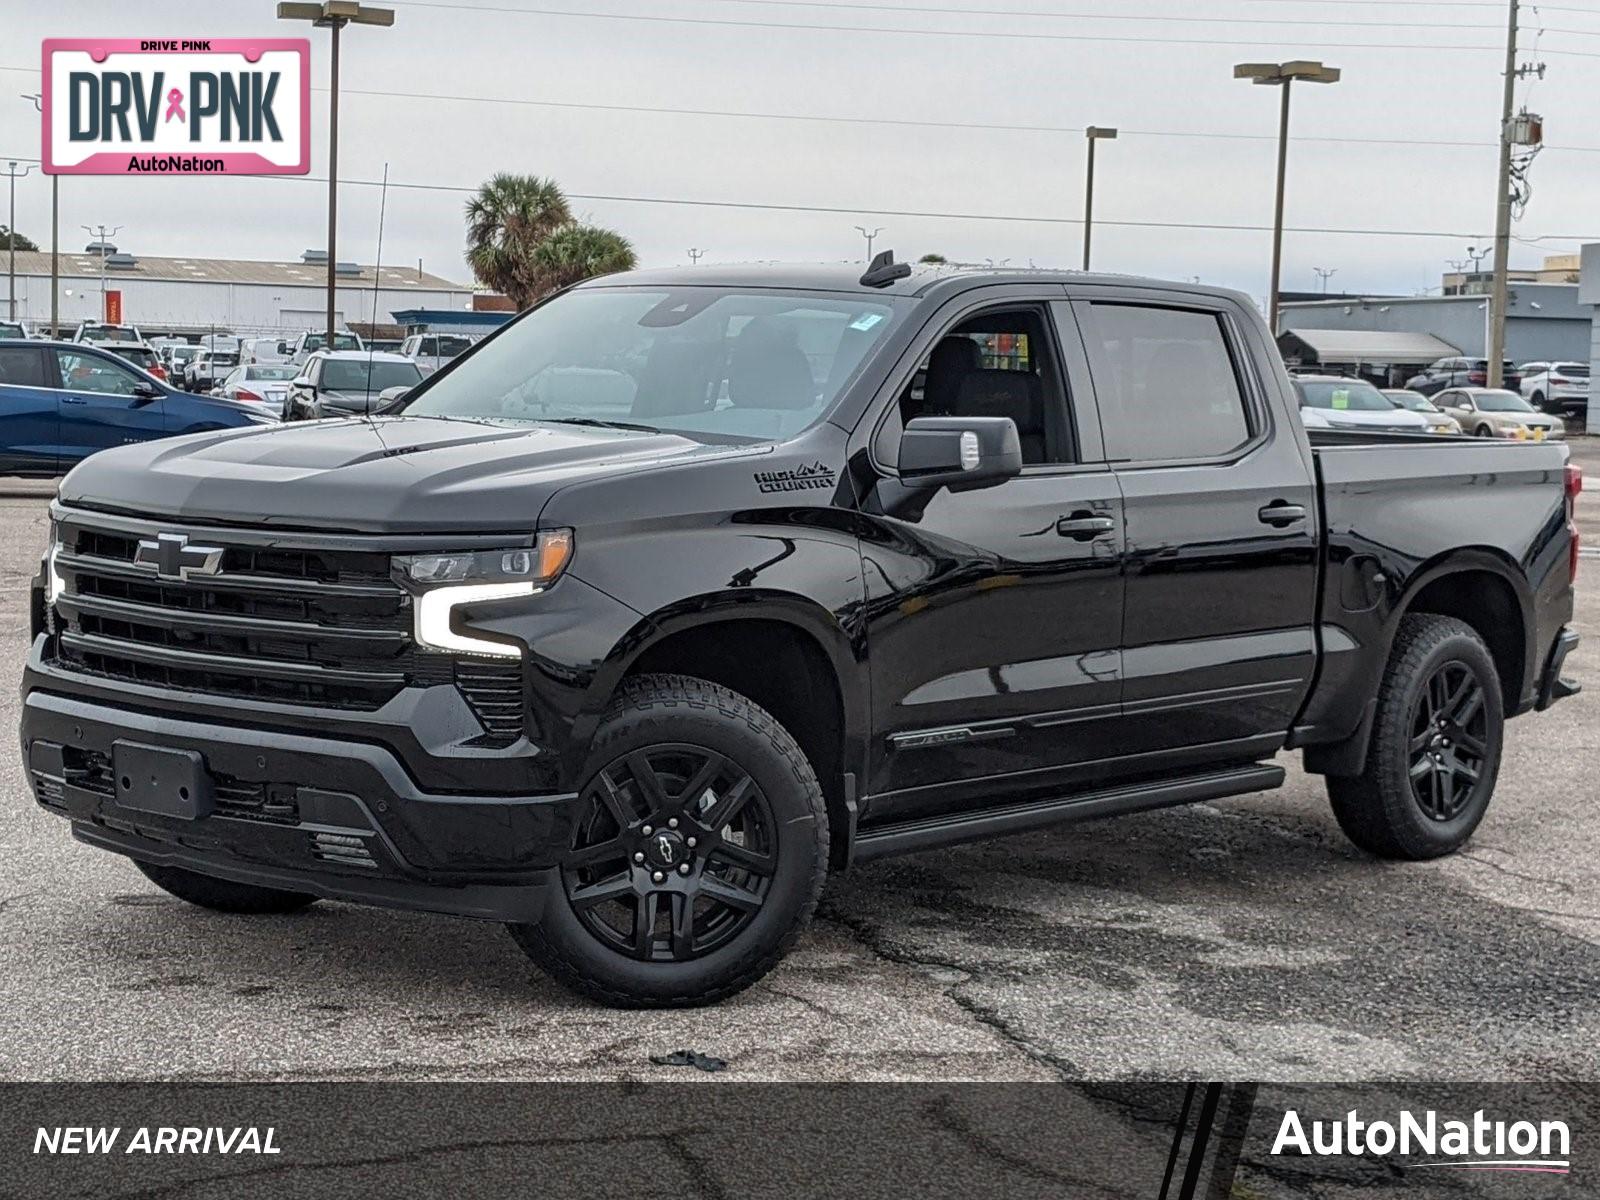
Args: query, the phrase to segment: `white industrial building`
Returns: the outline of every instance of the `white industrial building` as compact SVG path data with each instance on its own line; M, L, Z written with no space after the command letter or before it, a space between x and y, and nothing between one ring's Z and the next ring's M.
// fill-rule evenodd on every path
M120 321L138 326L147 337L170 334L184 336L221 332L263 335L321 327L326 319L326 254L308 250L297 261L269 262L187 257L147 257L109 248L103 257L95 250L59 254L60 322L67 333L81 321L102 318L102 291L120 293ZM340 262L337 267L336 314L340 325L389 322L393 310L431 309L461 311L471 307L474 288L423 272L419 266L384 265L376 280L373 266ZM17 252L15 274L16 316L32 327L44 329L51 314L51 267L49 251ZM9 254L0 253L0 317L7 313Z

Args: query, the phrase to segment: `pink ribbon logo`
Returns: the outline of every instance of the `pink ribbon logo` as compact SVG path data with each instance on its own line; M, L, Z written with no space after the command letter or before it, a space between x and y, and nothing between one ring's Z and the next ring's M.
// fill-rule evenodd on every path
M182 106L183 94L180 89L174 88L167 94L169 102L164 121L169 122L175 117L181 121L187 120Z

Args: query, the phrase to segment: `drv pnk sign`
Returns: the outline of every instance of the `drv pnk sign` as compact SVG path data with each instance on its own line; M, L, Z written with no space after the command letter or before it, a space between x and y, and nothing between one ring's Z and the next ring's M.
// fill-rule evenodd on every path
M43 167L51 174L308 174L310 167L309 40L308 39L46 39L43 44Z

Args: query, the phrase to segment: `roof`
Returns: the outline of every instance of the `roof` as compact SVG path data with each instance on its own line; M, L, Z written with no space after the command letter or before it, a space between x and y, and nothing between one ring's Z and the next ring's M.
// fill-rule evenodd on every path
M1460 355L1462 351L1430 334L1411 332L1292 328L1284 331L1279 337L1292 337L1308 346L1322 362L1417 363L1430 362L1440 358Z
M158 257L138 255L132 267L108 267L105 273L110 287L114 281L134 279L325 287L327 278L326 263L237 260L195 257ZM383 289L400 290L472 292L473 287L417 270L414 266L384 265L378 282ZM96 254L63 250L59 256L59 274L66 278L99 278L102 266ZM49 277L51 271L49 251L18 251L16 257L18 274ZM372 287L375 281L373 266L361 265L356 273L336 275L338 287Z
M360 361L412 363L414 360L398 353L383 351L353 350L316 350L310 357L336 361Z

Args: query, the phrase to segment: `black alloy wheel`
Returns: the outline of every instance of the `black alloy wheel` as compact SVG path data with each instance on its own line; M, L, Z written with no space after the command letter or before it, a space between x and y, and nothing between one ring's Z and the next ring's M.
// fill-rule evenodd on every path
M1471 801L1483 780L1483 770L1488 751L1488 716L1483 684L1465 662L1446 662L1430 676L1417 699L1411 720L1410 775L1412 795L1425 816L1436 822L1454 820Z
M681 742L635 750L612 761L595 775L584 795L585 808L562 877L568 900L583 926L605 946L639 960L685 962L702 957L729 943L748 927L762 908L776 868L776 824L770 805L750 774L719 752Z

